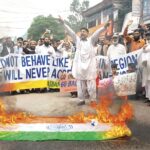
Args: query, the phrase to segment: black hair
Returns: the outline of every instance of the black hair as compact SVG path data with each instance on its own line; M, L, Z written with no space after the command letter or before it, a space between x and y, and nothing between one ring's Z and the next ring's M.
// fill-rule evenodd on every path
M38 40L44 40L44 37L42 37Z
M83 30L87 31L89 34L89 30L85 27L80 28L80 31Z
M60 42L60 40L55 38L51 40L54 42Z
M17 40L18 42L19 40L23 41L23 38L22 37L18 37Z
M140 29L135 29L134 32L139 32L140 34Z
M130 67L134 69L136 69L136 64L132 63L130 63L129 62L128 67Z
M44 37L43 41L44 40L47 38L50 40L51 40L50 37Z
M148 31L144 34L147 36L150 35L150 31Z
M26 44L24 43L29 41L26 40L25 41L24 39L23 44Z
M116 68L116 70L118 65L117 64L113 64L112 63L111 68Z

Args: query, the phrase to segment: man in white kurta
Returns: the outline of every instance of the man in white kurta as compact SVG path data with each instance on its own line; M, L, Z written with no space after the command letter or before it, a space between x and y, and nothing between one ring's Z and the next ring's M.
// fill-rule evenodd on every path
M68 42L63 41L62 42L57 48L57 49L61 54L62 57L67 57L71 58L73 51L74 53L74 48L71 42L67 41Z
M112 43L109 47L107 51L108 60L107 64L108 62L107 66L108 64L108 70L110 74L111 76L112 74L111 63L111 59L116 57L125 55L126 54L126 50L125 46L119 43L119 35L116 33L115 33L112 38Z
M35 52L36 54L49 55L52 57L55 57L56 55L54 48L50 45L50 39L47 37L45 37L44 40L44 44L40 46L36 47ZM42 91L40 92L45 92L50 89L46 88L48 89L45 88L40 90ZM49 74L46 75L49 76Z
M143 69L143 73L142 86L145 87L147 101L145 101L149 103L148 106L150 106L150 32L149 32L147 33L146 34L146 43L147 43L143 48L142 59Z
M55 57L56 55L54 48L50 45L50 39L46 37L44 39L44 44L40 46L36 47L35 52L37 54L49 55Z
M109 59L113 58L114 57L121 56L126 54L126 50L125 46L119 43L119 35L118 34L114 34L113 37L113 42L109 47L107 51L107 55Z
M80 37L76 35L74 31L67 25L64 22L62 18L60 18L60 22L64 25L65 29L72 38L74 43L76 44L76 50L75 57L73 63L72 73L75 79L77 79L77 87L78 97L80 101L78 104L79 105L84 105L87 94L87 92L92 103L96 103L96 78L97 74L96 63L95 53L94 46L96 41L98 40L99 34L105 30L109 24L108 23L103 27L97 30L92 36L88 38L88 29L84 28L82 28L80 29L81 33L80 32Z

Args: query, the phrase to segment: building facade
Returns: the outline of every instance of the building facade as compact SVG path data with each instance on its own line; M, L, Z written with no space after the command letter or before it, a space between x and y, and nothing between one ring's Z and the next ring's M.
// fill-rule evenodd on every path
M84 12L83 11L83 16L84 16L87 22L87 26L89 29L93 28L97 26L99 26L105 23L109 20L113 21L112 22L112 27L111 25L112 31L110 32L121 32L124 19L126 13L133 11L132 10L132 0L103 0L103 1L97 4L97 5L90 8Z
M112 0L103 0L103 1L96 5L83 12L83 16L86 18L87 22L87 27L89 28L105 23L103 22L107 22L112 16L113 11L113 7Z
M143 20L145 24L150 24L150 0L144 0L142 1L143 7Z

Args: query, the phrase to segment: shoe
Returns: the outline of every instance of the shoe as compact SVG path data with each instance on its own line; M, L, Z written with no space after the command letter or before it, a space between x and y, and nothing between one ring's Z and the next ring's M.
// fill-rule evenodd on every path
M79 106L84 105L85 105L85 101L80 101L77 105Z
M90 107L95 108L97 107L97 102L95 101L91 101L90 106Z
M144 103L150 103L150 100L146 99L148 100L144 101Z
M25 90L20 90L20 94L25 94Z
M30 93L35 93L35 89L31 89Z
M44 88L42 89L41 89L40 93L46 93L48 91L46 90L48 89Z
M73 98L77 98L77 96L75 95L70 96Z
M29 90L25 90L25 94L28 94L32 92Z
M18 94L17 91L13 91L12 90L11 95L15 95Z

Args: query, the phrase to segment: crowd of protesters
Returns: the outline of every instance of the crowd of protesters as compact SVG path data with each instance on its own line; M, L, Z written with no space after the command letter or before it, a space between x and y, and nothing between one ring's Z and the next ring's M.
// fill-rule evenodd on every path
M116 33L113 35L111 39L101 38L97 46L97 55L99 55L108 56L110 59L117 56L122 56L125 54L137 51L137 50L142 49L142 54L135 65L135 63L129 63L128 65L128 69L127 73L137 72L137 80L136 95L128 97L136 99L142 98L147 99L143 102L148 103L148 106L150 106L150 27L149 25L145 25L143 24L138 26L138 29L134 29L133 33L128 34L128 29L129 27L132 23L132 21L129 21L124 31L123 35L120 35ZM112 75L116 76L117 74L118 76L117 68L117 64L112 64Z
M96 42L95 49L95 54L96 56L103 55L101 56L106 56L110 59L117 56L123 56L123 55L140 49L143 48L142 61L140 69L136 67L138 65L136 64L131 64L133 63L128 64L128 73L133 72L139 72L139 77L137 87L137 93L135 99L141 98L141 97L145 96L146 101L145 101L150 107L150 51L150 26L142 24L143 25L139 25L138 29L134 30L133 33L128 34L128 27L133 23L130 20L124 31L123 35L117 34L119 33L114 33L112 37L102 36L104 37L99 37L98 41ZM49 37L44 35L48 34L48 32L46 31L43 35L38 41L30 40L25 40L21 37L17 38L17 42L15 43L12 41L10 37L7 37L0 39L0 57L6 56L7 55L11 53L26 55L31 54L47 54L54 57L68 57L73 60L76 50L76 45L72 42L67 39L63 40L58 40L52 39ZM23 90L19 91L20 93L24 92L28 93L29 92L42 92L49 91L49 89L39 89L33 90ZM117 66L118 65L114 64L112 65L113 75L118 75L117 70ZM76 97L77 93L72 97Z
M41 36L41 37L38 41L30 40L25 40L21 37L18 37L16 43L13 42L11 38L12 37L5 37L1 39L0 44L0 57L3 57L12 53L17 54L23 55L34 54L47 54L53 57L68 57L71 59L73 59L75 51L75 47L73 45L70 41L66 39L61 41L59 40L51 39L47 31ZM20 94L36 92L41 93L47 92L52 91L50 92L59 91L58 89L49 89L45 88L43 89L38 89L24 90L20 90L11 92L11 94L15 94L22 93ZM72 97L76 97L77 96L76 92L74 93L75 92L71 93ZM44 36L45 35L47 36Z

